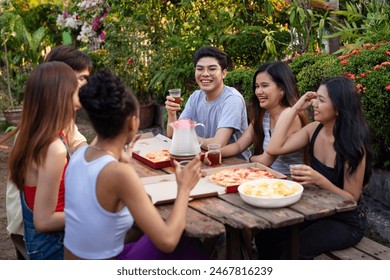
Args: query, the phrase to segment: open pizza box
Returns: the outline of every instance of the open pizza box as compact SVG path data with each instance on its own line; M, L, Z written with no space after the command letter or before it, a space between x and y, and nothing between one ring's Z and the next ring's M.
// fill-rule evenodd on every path
M248 167L268 172L272 174L274 178L279 179L287 179L287 176L268 167L264 165L257 162L253 162L255 163L247 163L234 165L226 166L222 166L213 168L205 169L202 170L202 174L209 182L210 180L210 175L214 174L214 173L228 169L243 168L248 168ZM240 185L230 185L222 188L226 188L225 189L224 193L230 193L237 192L238 186Z
M136 142L133 148L132 157L145 164L155 169L163 168L171 166L170 159L161 161L152 161L145 157L147 153L156 151L161 150L169 150L171 141L171 139L163 135L159 134L155 136L151 133L143 135L143 137Z
M268 167L258 163L248 163L244 164L234 165L229 166L212 168L208 169L202 169L202 177L191 192L190 195L190 199L194 199L220 195L228 193L237 192L238 186L231 186L227 187L219 185L210 181L210 176L216 172L226 169L251 167L270 172L275 178L282 179L286 179L286 176L269 168ZM145 190L150 196L154 204L159 204L170 203L174 201L177 195L177 186L175 176L175 174L164 175L141 178L145 188Z
M151 198L153 203L156 205L173 202L177 196L177 186L175 174L170 174L166 175L148 177L140 178L144 185L145 190ZM225 188L209 181L208 178L202 177L194 188L190 194L190 200L194 199L215 196L225 193Z

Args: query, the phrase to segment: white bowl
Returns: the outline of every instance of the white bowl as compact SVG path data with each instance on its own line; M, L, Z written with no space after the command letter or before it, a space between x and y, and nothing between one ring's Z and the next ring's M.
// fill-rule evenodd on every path
M278 179L260 179L246 182L242 184L238 187L238 191L240 196L243 201L251 205L256 207L267 208L275 208L284 207L296 203L301 197L303 190L303 186L296 182L288 180ZM244 190L249 187L251 187L254 189L258 189L262 186L266 185L271 194L275 188L281 188L276 185L278 182L287 189L296 188L296 190L293 194L284 196L276 197L272 197L251 195L244 193Z

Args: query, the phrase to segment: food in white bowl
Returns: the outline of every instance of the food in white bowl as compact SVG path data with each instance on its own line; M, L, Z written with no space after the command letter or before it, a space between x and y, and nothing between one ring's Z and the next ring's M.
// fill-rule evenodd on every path
M239 194L243 201L253 206L265 208L275 208L287 206L296 203L301 197L303 190L303 186L296 182L288 180L276 179L258 179L260 180L249 181L242 184L238 187Z

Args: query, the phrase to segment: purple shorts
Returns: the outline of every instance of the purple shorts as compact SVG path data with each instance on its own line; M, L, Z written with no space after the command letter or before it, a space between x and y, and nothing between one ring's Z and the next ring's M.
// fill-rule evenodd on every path
M123 251L117 256L117 260L181 260L200 260L209 259L206 253L203 252L200 247L201 247L200 241L184 237L183 236L175 249L172 253L165 253L159 250L146 235L143 235L138 241L125 244Z

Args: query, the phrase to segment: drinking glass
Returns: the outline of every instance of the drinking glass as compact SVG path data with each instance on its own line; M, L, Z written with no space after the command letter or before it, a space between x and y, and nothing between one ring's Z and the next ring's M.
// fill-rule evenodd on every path
M182 103L181 102L181 90L180 88L177 88L173 89L169 89L168 91L170 96L174 98L175 100L174 102L178 104Z
M207 145L208 151L205 155L205 164L212 166L220 165L221 163L221 157L222 159L220 148L221 150L221 145L219 144L209 144Z

